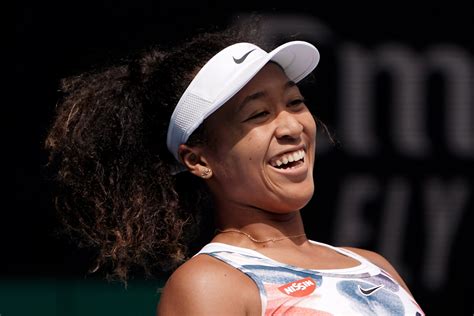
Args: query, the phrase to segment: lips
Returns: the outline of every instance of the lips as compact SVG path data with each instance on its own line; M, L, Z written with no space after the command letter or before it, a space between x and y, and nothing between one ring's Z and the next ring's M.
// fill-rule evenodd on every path
M273 157L268 161L268 165L274 174L275 172L278 177L284 177L282 179L290 180L293 183L299 183L307 180L310 169L310 167L305 144L301 146L295 147L288 150L284 151Z
M296 150L289 152L287 152L271 159L269 163L274 167L280 169L285 169L293 167L298 165L304 162L305 152L303 149L298 149L300 150Z

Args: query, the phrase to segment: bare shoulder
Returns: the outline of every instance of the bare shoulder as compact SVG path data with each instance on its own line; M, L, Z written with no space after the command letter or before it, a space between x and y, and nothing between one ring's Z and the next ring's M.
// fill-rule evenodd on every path
M343 247L343 248L353 252L367 259L381 268L387 271L388 272L390 272L390 270L395 270L394 268L387 259L380 254L376 252L364 249L351 247Z
M397 271L387 259L380 254L376 252L364 249L351 247L343 247L343 248L351 251L365 258L384 270L390 274L407 292L411 294L406 284L400 275Z
M249 278L239 271L232 267L208 255L198 255L185 263L176 270L170 277L166 283L159 301L157 311L157 315L163 316L174 315L209 315L213 314L238 315L253 314L253 310L259 306L259 296L257 287Z

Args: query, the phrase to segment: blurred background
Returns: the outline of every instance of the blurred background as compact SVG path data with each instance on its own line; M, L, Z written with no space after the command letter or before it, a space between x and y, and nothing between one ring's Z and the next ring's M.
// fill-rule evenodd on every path
M7 184L14 191L6 196L1 221L0 315L154 315L161 287L168 276L163 274L149 280L135 274L127 288L86 273L92 262L90 253L55 235L57 221L51 196L52 184L46 179L43 169L47 157L42 148L47 129L52 120L60 78L73 75L153 44L169 45L216 26L224 26L236 20L243 22L252 13L262 14L266 34L283 39L299 38L313 43L321 51L321 60L311 81L302 83L302 89L316 115L327 125L338 145L331 145L325 133L319 133L315 173L316 189L314 197L303 211L307 233L312 239L337 245L363 247L381 253L396 267L427 315L473 315L472 241L473 178L474 170L473 55L472 49L474 11L472 1L416 2L289 2L283 7L274 1L262 1L244 10L242 1L231 1L227 3L196 1L191 3L136 0L122 1L16 3L15 30L14 99L5 106L5 148L8 173L13 172L13 181Z

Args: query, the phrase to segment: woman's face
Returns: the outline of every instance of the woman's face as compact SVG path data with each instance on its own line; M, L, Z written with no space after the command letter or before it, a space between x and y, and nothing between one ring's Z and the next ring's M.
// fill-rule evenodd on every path
M237 204L279 213L284 213L300 209L310 201L314 190L313 177L313 168L315 152L316 125L312 115L306 106L303 97L295 83L291 82L279 66L273 63L268 63L248 84L223 106L206 120L206 127L209 137L209 145L204 149L205 157L214 174L209 182L211 190L219 202Z

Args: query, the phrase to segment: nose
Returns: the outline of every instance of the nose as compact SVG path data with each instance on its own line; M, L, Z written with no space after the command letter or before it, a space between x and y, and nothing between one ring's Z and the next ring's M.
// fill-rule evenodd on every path
M282 111L278 114L276 122L277 126L275 132L277 139L298 139L303 131L303 126L297 118L296 114L291 113L286 111Z

